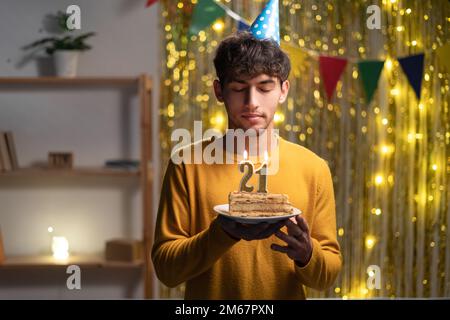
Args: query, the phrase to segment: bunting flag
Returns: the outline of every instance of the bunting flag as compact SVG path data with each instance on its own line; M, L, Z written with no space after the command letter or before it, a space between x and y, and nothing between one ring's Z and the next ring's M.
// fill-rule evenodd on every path
M448 43L436 49L436 53L438 57L441 64L442 65L446 68L447 72L450 72L450 43Z
M196 35L205 28L212 24L215 20L221 17L225 16L226 12L224 8L218 4L213 0L198 0L198 3L195 5L189 30L189 35Z
M249 31L250 27L251 26L247 24L247 23L242 20L238 20L238 24L237 25L238 31Z
M379 78L381 74L384 65L384 61L372 60L368 60L366 61L362 61L358 62L358 67L360 74L366 98L366 102L369 103L372 99L374 93L377 87Z
M305 58L305 54L304 51L299 48L293 46L288 43L283 41L281 44L281 49L289 56L291 64L291 69L294 76L298 76L300 75L301 67Z
M148 7L157 2L159 0L147 0L146 7Z
M279 0L269 0L265 7L252 24L250 30L255 38L263 40L264 39L272 39L280 45L279 20Z
M325 88L326 94L329 101L330 101L336 87L337 83L341 76L347 64L347 59L325 56L319 56L319 67L322 77Z
M424 53L401 58L397 58L404 72L407 77L410 84L414 90L417 97L420 101L421 86L423 74L424 58Z

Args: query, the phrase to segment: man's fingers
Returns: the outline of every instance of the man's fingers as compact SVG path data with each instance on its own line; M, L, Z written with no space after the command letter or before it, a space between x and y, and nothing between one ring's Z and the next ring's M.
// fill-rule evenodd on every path
M300 245L299 241L294 238L293 237L286 234L280 230L275 233L275 234L278 238L284 241L290 246L296 248Z
M271 224L264 230L260 232L257 236L258 239L263 239L268 237L275 233L278 230L284 225L284 221L283 221L272 224Z
M303 233L302 229L296 224L289 220L286 224L288 233L290 235L297 238Z
M289 249L289 247L287 246L281 246L276 244L272 244L271 247L272 250L277 251L283 253L288 253Z
M271 224L269 228L274 231L278 230L284 226L285 225L285 221L284 220L273 224Z
M266 222L262 223L254 224L238 224L236 228L237 232L238 232L243 235L244 239L249 241L251 240L255 240L260 238L260 234L266 231L269 226L270 225Z
M245 224L237 222L231 219L225 217L221 217L221 223L234 234L247 241L254 240L263 239L267 238L272 235L278 230L283 227L286 221L284 220L269 224L270 223L265 222L254 224Z
M305 219L299 215L297 216L296 217L297 225L305 232L309 234L309 228L307 223Z
M236 222L233 220L229 218L225 217L222 215L220 215L217 219L219 220L220 224L225 226L229 228L235 228L236 226Z

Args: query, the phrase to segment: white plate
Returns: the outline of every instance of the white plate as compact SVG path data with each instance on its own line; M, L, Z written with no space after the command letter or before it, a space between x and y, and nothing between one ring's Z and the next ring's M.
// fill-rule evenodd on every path
M262 217L245 217L233 216L229 215L229 204L220 204L222 205L217 205L214 207L214 211L222 215L241 223L248 224L255 224L263 222L272 223L292 217L296 216L302 213L302 211L296 208L293 208L294 213L293 213L289 215L280 216Z

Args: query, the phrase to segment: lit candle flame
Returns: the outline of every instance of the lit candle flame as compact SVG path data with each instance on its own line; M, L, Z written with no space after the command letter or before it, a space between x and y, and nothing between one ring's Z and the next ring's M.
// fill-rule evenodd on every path
M266 150L264 153L264 159L267 163L268 159L268 153Z
M244 160L247 160L248 156L247 150L244 150L243 156Z
M69 245L68 241L65 237L55 236L54 236L52 240L52 250L54 259L59 260L64 260L68 258L69 256Z

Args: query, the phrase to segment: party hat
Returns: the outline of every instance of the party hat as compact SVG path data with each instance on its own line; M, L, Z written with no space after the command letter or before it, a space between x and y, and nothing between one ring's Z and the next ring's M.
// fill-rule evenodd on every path
M253 23L250 28L250 32L258 39L272 39L280 45L279 22L279 0L269 0L261 13L256 19Z

